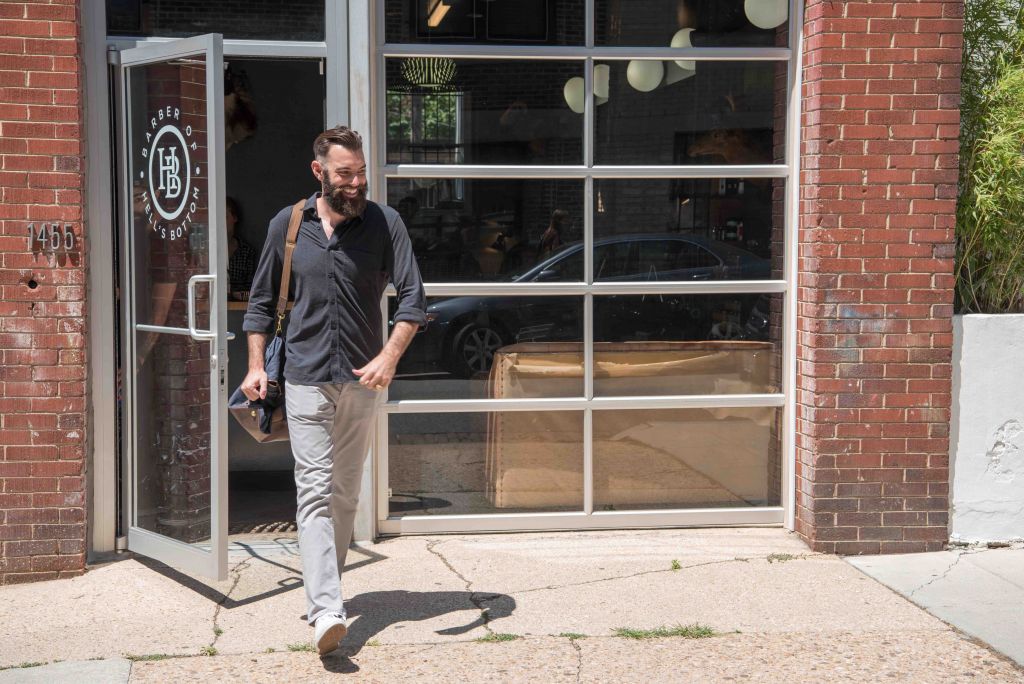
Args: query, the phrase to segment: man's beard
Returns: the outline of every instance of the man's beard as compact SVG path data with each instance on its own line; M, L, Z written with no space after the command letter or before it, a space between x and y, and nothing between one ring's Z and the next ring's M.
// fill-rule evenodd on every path
M325 173L322 181L322 196L333 211L343 216L350 218L362 215L366 205L366 186L359 187L357 197L346 197L342 187L333 185Z

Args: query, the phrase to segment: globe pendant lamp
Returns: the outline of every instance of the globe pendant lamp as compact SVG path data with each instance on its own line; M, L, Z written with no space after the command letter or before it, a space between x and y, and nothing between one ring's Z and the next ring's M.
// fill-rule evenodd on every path
M763 29L770 29L781 25L788 20L788 0L744 0L744 11L747 18L754 26Z
M585 83L583 77L573 77L566 82L563 89L563 95L566 102L569 107L574 113L581 114L584 112L585 93Z
M675 48L687 48L692 47L691 37L690 34L695 30L691 28L685 28L679 30L673 37L670 43L670 47ZM693 60L675 60L675 64L680 68L691 71L695 71L695 66L696 62Z
M607 102L609 95L609 83L610 67L606 64L599 64L594 66L594 86L595 104L599 106Z
M645 60L633 60L628 63L627 70L627 81L633 88L641 92L650 92L656 89L660 84L664 76L664 66L661 61Z

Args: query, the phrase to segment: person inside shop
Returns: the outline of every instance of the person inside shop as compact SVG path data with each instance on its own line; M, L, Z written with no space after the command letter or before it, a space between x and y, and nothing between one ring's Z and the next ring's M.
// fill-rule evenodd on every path
M230 299L237 300L247 300L259 258L259 252L241 237L239 227L242 216L241 209L237 201L229 195L226 199L226 227L228 256L228 274Z
M538 243L536 259L539 262L549 257L559 250L564 245L562 234L564 226L568 217L568 213L564 210L556 209L552 213L549 225L542 235Z
M343 125L322 132L314 141L311 169L322 189L304 202L292 259L290 290L296 294L286 334L285 399L297 494L297 525L309 624L314 627L314 642L320 655L335 650L348 630L341 588L341 576L352 535L364 464L382 391L392 382L398 362L418 329L426 324L426 296L405 224L396 209L367 200L367 173L360 134ZM253 282L243 328L248 334L249 370L241 388L250 400L266 397L268 383L263 361L267 336L275 327L275 308L284 260L286 235L293 206L286 207L272 219ZM389 281L397 290L394 325L386 344L383 338L380 299Z

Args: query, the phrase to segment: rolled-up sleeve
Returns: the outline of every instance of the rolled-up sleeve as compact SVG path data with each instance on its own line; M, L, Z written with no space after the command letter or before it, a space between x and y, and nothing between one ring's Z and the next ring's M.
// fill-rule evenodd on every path
M269 226L268 233L253 280L247 310L243 320L243 331L251 332L272 333L275 326L276 306L283 263L285 232L287 228L288 213L284 210L272 219Z
M416 324L422 330L426 324L426 297L421 277L407 230L400 216L396 213L389 225L390 242L385 251L385 265L390 281L396 289L397 295L396 301L397 305L394 322L407 321Z

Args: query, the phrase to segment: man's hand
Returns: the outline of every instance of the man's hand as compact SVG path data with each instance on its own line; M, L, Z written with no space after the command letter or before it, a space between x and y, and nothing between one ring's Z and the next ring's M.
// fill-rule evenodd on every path
M264 366L264 354L267 335L263 333L249 332L247 337L249 359L248 372L241 386L242 391L249 400L266 399L268 378Z
M246 397L251 400L262 399L266 398L268 377L263 369L249 371L242 383L241 388Z
M353 374L358 378L361 385L370 389L383 390L389 386L395 375L397 363L407 348L417 330L417 325L406 321L399 321L395 325L389 338L382 351L364 367L353 370Z
M384 350L367 364L361 368L353 370L353 374L358 378L361 385L370 389L379 390L387 389L395 375L398 358Z

